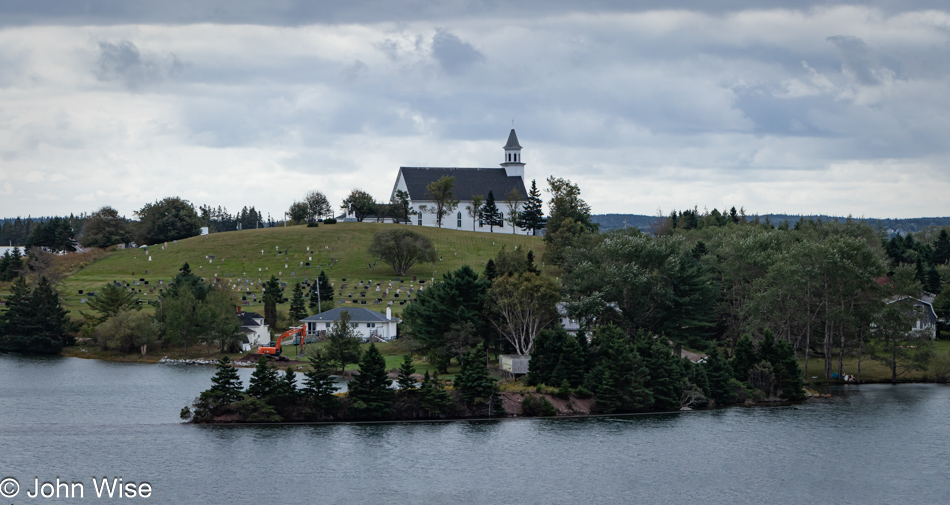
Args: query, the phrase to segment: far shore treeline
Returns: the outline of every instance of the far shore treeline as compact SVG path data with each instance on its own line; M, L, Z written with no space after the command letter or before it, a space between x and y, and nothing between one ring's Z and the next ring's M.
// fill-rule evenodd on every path
M480 261L451 270L416 293L402 310L398 353L408 355L405 367L420 365L441 376L416 377L445 402L442 408L426 408L407 384L392 396L377 368L377 348L340 350L351 337L314 346L312 373L359 362L364 379L341 398L316 387L266 386L230 387L223 399L206 393L193 405L192 418L202 423L216 418L285 420L453 417L477 415L511 384L565 398L591 399L600 413L665 410L752 401L802 398L802 379L838 380L851 372L844 364L856 361L858 382L862 363L883 367L892 382L908 373L926 370L931 380L946 381L950 375L950 356L936 351L930 308L942 319L950 312L950 290L943 289L950 276L950 237L945 227L889 236L859 221L803 220L775 225L739 210L676 211L658 221L651 235L634 228L600 231L578 186L568 180L550 177L547 216L541 210L540 193L532 182L531 215L508 216L513 225L545 236L524 238L538 244L539 256L529 247L502 247ZM238 350L241 335L234 296L219 279L206 282L185 263L147 312L124 285L105 284L80 321L62 316L56 288L69 273L57 268L76 244L69 219L50 219L36 226L25 251L9 251L0 261L0 272L11 293L0 317L0 350L54 354L77 338L113 353L145 353L156 349L219 355ZM193 236L223 214L173 197L143 206L134 225L107 207L85 218L83 238L101 237L98 247L128 242L156 243ZM442 261L427 238L405 224L378 225L364 252L371 268L378 259L400 276L423 264ZM265 316L273 331L285 329L317 310L300 285L284 287L272 273L264 291ZM289 225L327 226L332 209L318 191L291 205ZM527 378L495 384L497 358L509 354L531 356ZM345 211L358 204L363 216L374 199L356 189L344 203ZM395 201L375 210L390 212L399 224L415 210ZM438 190L448 209L455 203L452 180L440 180ZM478 374L478 393L466 392L466 374ZM324 310L333 304L333 289L327 289ZM317 396L336 406L314 407ZM264 362L255 375L272 375ZM563 324L577 328L576 334L564 332ZM494 212L484 205L472 212Z

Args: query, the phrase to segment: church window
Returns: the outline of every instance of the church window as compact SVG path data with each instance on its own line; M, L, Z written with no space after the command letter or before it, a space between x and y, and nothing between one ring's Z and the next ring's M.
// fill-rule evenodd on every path
M421 211L418 215L418 225L421 226L422 226L422 216Z
M461 228L462 226L462 216L461 212L458 212L457 215L457 228Z

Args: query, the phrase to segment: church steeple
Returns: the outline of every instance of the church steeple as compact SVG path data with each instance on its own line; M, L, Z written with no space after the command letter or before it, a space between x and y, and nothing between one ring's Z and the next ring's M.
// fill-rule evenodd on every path
M506 171L508 177L520 177L524 180L524 168L525 164L521 161L521 151L522 147L519 143L515 130L512 127L506 145L504 146L505 154L505 160L501 165Z

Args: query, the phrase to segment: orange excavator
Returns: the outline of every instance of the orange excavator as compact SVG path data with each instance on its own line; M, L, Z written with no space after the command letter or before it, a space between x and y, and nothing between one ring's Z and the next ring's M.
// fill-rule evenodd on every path
M306 335L305 325L300 325L302 326L292 328L286 331L279 336L275 342L269 342L267 346L258 346L258 354L270 356L278 360L286 360L287 358L281 356L282 350L282 343L285 339L292 338L299 335L301 339Z

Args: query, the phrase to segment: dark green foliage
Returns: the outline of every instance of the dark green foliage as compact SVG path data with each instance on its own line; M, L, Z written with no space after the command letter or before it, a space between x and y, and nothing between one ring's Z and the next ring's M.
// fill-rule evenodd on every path
M405 275L412 266L422 263L429 263L435 261L437 256L434 244L430 238L406 228L388 228L374 233L368 248L369 254L392 267L396 275Z
M289 310L289 315L294 322L299 324L300 320L308 316L307 308L303 293L303 289L301 283L297 282L294 287Z
M105 285L96 292L96 296L88 298L87 306L98 313L98 316L83 315L87 320L91 320L95 324L99 324L107 319L115 316L122 311L138 310L142 307L137 303L137 295L128 289L110 283Z
M490 283L498 276L497 269L495 264L494 259L490 258L486 264L486 267L484 272L484 276Z
M296 374L291 366L286 367L284 375L280 379L276 395L279 401L284 402L293 402L299 394L296 382Z
M407 354L404 358L404 360L400 367L397 379L398 389L401 392L413 392L417 389L416 380L410 376L416 372L414 365L412 363L411 355Z
M348 311L340 311L340 318L332 324L331 328L327 334L327 345L326 349L328 361L338 364L340 372L344 371L347 364L359 362L361 355L360 340L356 332L349 324L351 317Z
M665 338L653 338L642 333L638 338L636 348L649 372L649 378L646 382L647 388L651 391L654 401L653 410L678 410L683 392L683 381L684 375L681 360L673 354L672 349Z
M206 283L198 276L192 272L188 263L184 263L176 276L168 286L165 291L163 296L167 298L173 298L179 295L181 290L185 289L190 290L197 300L204 300L207 294L210 289L210 285Z
M42 247L54 252L58 252L62 251L73 252L76 250L76 243L72 226L70 222L67 218L55 217L47 221L41 223L36 226L26 243L26 248L29 249L33 247Z
M536 187L536 182L533 178L528 195L528 198L520 214L517 225L521 228L532 231L532 235L536 235L538 230L544 229L546 220L543 216L542 202L540 190Z
M521 401L522 415L526 417L553 417L557 415L557 410L551 402L546 397L542 396L531 395L529 394Z
M504 224L497 206L495 198L492 191L489 191L481 210L482 222L490 227L490 232L493 232L493 228L497 226L500 227Z
M315 281L310 287L309 302L309 307L312 311L316 309L320 311L324 305L330 307L324 303L333 302L334 296L333 289L326 273L322 270Z
M361 417L369 419L386 419L392 415L391 409L394 397L394 392L390 387L392 382L388 377L385 367L385 360L374 344L370 344L360 363L360 373L349 384L348 396L352 401L353 407Z
M83 227L80 243L83 247L93 247L104 248L112 245L129 243L132 239L128 220L118 214L116 210L109 206L104 206L88 217Z
M940 232L934 242L932 259L934 265L942 265L950 262L950 235L945 227Z
M273 274L263 287L264 291L263 295L264 313L264 320L266 325L273 329L276 329L277 321L277 305L285 302L286 300L283 296L283 290L278 279Z
M804 395L802 371L794 354L794 351L790 343L786 341L779 341L776 345L775 360L772 364L775 378L773 383L779 396L791 400L799 400L804 399Z
M686 371L686 377L689 383L693 384L700 388L704 395L708 397L710 394L710 389L708 377L706 373L706 367L701 364L694 364L687 358L683 358L683 367Z
M931 266L926 273L926 280L925 284L926 290L935 293L940 293L942 287L941 278L938 272L935 267Z
M732 369L723 355L717 349L710 353L704 366L709 385L708 395L720 406L737 402L737 398L733 387L730 383L734 380Z
M559 359L551 375L550 385L561 385L566 382L569 388L576 388L582 385L587 373L587 352L582 345L579 339L568 334L563 343ZM564 331L562 327L558 326L561 331Z
M415 300L409 304L403 313L406 334L422 345L439 369L445 371L449 360L455 353L450 347L445 335L469 323L473 326L475 335L489 335L486 318L482 315L486 293L489 284L487 280L482 279L467 265L445 274L442 282L434 284L418 294Z
M437 372L430 377L429 372L426 371L418 393L420 407L427 413L428 417L436 417L441 418L446 416L452 407L453 403L451 395L446 391L443 383L439 378Z
M264 400L250 395L245 395L243 399L231 405L235 410L244 422L253 423L271 423L284 421L281 415L276 411L274 407Z
M542 384L555 385L552 379L556 368L560 362L564 346L570 335L559 324L553 328L543 330L534 341L534 348L531 353L531 358L528 364L529 369L526 380L527 384L532 386ZM567 373L567 370L562 370L562 373Z
M597 363L588 376L587 383L596 396L598 409L605 413L614 413L644 411L649 410L655 401L645 383L649 380L649 372L628 338L621 329L613 325L607 325L599 328L593 343L594 353L597 357Z
M358 222L362 222L366 217L376 211L377 205L374 198L366 192L360 189L354 189L342 203L341 208L344 212L348 212L354 215ZM331 224L326 221L325 219L324 224ZM335 224L335 220L332 222Z
M281 381L277 369L270 362L268 358L262 355L258 358L258 363L250 378L247 393L249 395L269 403L275 400L282 388Z
M18 352L29 354L58 354L64 346L73 343L73 338L66 333L69 329L68 313L62 306L58 294L46 277L41 277L36 287L30 292L24 277L17 277L11 288L11 294L7 301L7 310L0 315L0 351Z
M5 282L13 280L14 278L18 276L23 267L22 255L18 247L14 247L12 250L7 250L0 259L0 282Z
M488 404L490 415L496 415L503 412L501 405L501 401L498 391L497 380L490 375L487 366L484 348L480 344L470 351L462 361L461 369L454 382L455 389L458 390L465 402L471 406Z
M326 414L334 412L340 406L339 398L334 394L338 389L330 372L330 363L320 352L310 358L311 370L304 373L305 377L301 394L312 407L317 410L318 418L323 418Z
M749 372L761 359L754 346L749 336L745 335L737 341L732 360L733 377L741 382L749 380Z
M201 221L193 205L189 202L177 197L169 197L162 200L147 204L136 213L139 218L137 242L148 245L191 237L200 234Z
M230 403L238 401L242 398L243 390L243 386L236 368L232 365L228 356L223 356L216 364L217 371L212 378L212 386L208 391L220 394L220 400L224 403Z

